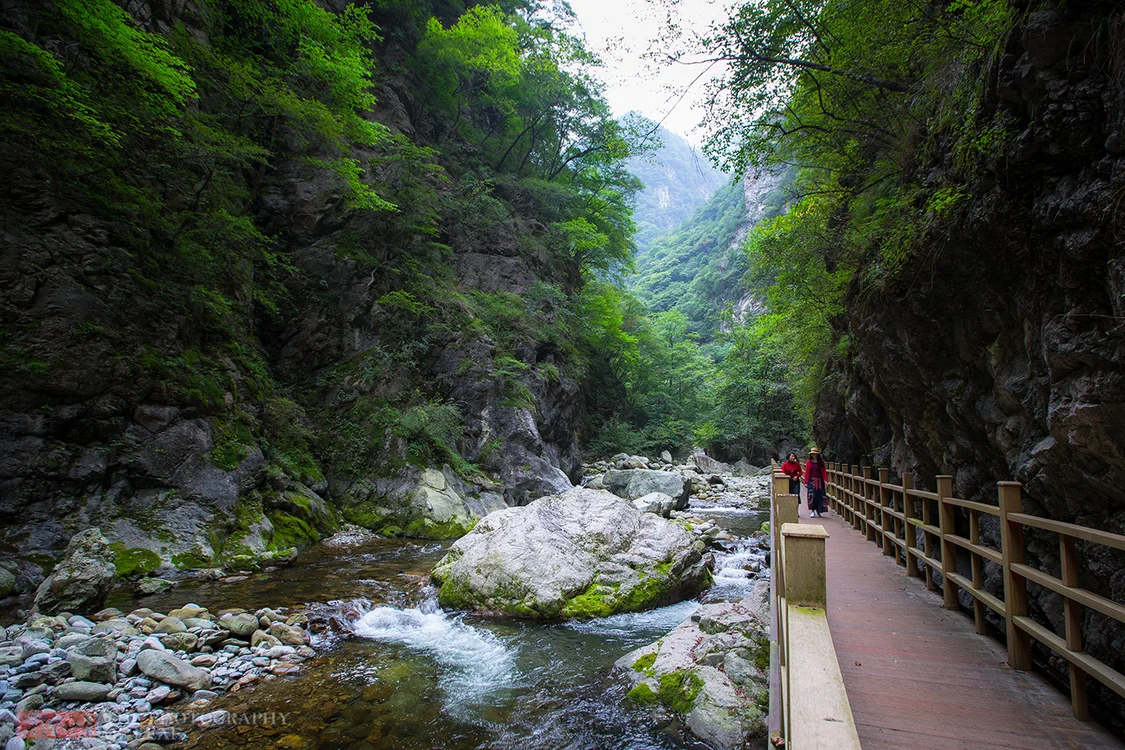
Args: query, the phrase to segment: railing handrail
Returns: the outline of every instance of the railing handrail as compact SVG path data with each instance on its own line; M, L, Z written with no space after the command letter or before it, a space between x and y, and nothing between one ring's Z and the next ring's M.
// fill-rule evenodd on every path
M872 468L828 463L828 499L837 512L872 541L882 543L884 554L894 557L910 576L923 577L922 567L929 569L924 576L928 589L937 589L934 573L940 573L944 607L960 609L959 590L972 598L976 632L987 635L986 607L1004 619L1009 666L1019 670L1032 669L1030 639L1034 639L1068 661L1072 714L1083 721L1089 717L1085 678L1092 677L1125 698L1125 675L1083 651L1082 608L1090 608L1125 625L1125 606L1080 586L1077 540L1125 551L1125 535L1023 513L1021 483L1004 481L997 483L998 505L952 497L952 476L936 476L936 492L915 489L913 473L903 473L901 485L889 483L887 469L878 469L878 480L871 480ZM1025 527L1059 535L1061 570L1059 577L1026 564ZM1028 611L1028 580L1063 597L1065 627L1062 636L1031 618ZM1000 525L1000 549L983 545L980 538L980 515L998 517ZM1003 569L1003 599L984 590L984 564L995 564ZM969 555L971 580L957 571L958 548ZM957 512L968 515L969 537L957 533ZM931 510L936 504L937 524Z
M798 524L799 497L788 493L788 478L777 472L777 464L771 461L773 471L770 490L771 562L770 734L772 743L796 750L827 747L860 750L859 739L836 656L826 612L827 597L825 544L828 534L822 526Z

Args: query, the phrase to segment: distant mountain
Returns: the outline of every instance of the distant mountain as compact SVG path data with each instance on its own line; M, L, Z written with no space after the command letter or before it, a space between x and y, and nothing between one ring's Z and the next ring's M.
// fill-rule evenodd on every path
M783 177L771 173L731 182L721 189L687 221L673 231L657 239L650 247L639 249L636 258L636 271L629 281L630 289L655 313L678 308L691 322L691 328L704 341L710 340L719 327L721 314L728 304L734 304L737 312L743 316L761 306L753 290L745 290L741 283L747 269L742 244L749 229L759 222L780 214L784 208L785 193L781 188Z
M715 169L706 158L695 149L682 137L660 126L657 133L664 145L651 155L631 158L626 165L632 173L641 179L645 186L638 198L634 217L638 227L636 241L639 252L644 252L660 237L682 224L724 184L730 179L725 174Z

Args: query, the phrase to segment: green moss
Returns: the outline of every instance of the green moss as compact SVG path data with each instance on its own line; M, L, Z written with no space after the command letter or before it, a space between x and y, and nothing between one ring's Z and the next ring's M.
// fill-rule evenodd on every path
M475 519L464 522L454 519L444 522L436 522L428 518L420 518L410 522L403 533L405 537L432 539L452 539L459 538L472 531L476 524Z
M682 715L686 715L692 710L696 698L703 687L704 683L692 670L679 670L659 676L659 699L672 710Z
M118 577L127 579L142 576L160 568L162 561L158 554L148 549L139 547L135 548L126 548L123 542L118 541L110 544L110 548L114 553L114 563Z
M266 437L263 443L263 451L288 475L299 480L311 478L315 481L321 481L324 477L322 470L311 452L310 447L314 440L314 435L307 425L307 418L302 408L290 399L274 398L266 403L263 415L263 425Z
M653 705L660 702L660 696L655 692L651 688L648 684L642 682L630 690L625 696L640 705Z
M471 609L479 602L467 586L462 584L451 577L440 583L438 595L439 603L445 609Z
M763 672L768 673L770 662L770 643L767 637L759 636L754 639L754 646L752 654L752 661L757 668Z
M212 560L196 552L192 551L190 552L178 553L171 556L172 563L179 569L199 569L211 567Z
M396 525L391 524L382 527L378 529L377 533L386 537L401 537L404 533L402 528Z
M619 610L616 604L617 589L594 582L584 593L566 601L559 613L563 617L579 619L588 619L609 616Z
M375 531L387 526L390 519L374 510L367 502L342 508L342 515L347 522Z
M657 657L657 653L656 651L640 656L634 663L632 668L636 671L643 672L651 668L655 662Z
M0 370L20 372L30 375L44 375L50 372L51 366L49 362L34 357L20 349L0 345Z
M272 551L281 551L293 548L301 548L309 546L319 540L320 535L309 523L295 516L282 512L275 512L268 515L274 530L268 548Z

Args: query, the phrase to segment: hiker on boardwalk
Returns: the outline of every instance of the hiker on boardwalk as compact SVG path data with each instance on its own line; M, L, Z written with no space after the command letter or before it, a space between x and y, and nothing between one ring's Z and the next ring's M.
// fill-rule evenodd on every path
M789 494L800 495L800 487L803 471L796 453L790 452L786 460L781 466L781 470L789 479Z
M814 447L809 452L809 458L805 470L808 506L811 512L812 517L821 517L827 509L827 495L826 491L827 479L826 467L819 453L818 449Z

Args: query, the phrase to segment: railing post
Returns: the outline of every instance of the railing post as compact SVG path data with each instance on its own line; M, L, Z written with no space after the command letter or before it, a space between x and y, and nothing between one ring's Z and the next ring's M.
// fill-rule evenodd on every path
M774 472L773 477L773 492L775 496L786 494L789 494L789 489L788 478L785 474L778 472Z
M1064 597L1065 627L1066 648L1076 652L1083 651L1082 624L1082 606L1069 597ZM1089 719L1089 715L1086 691L1086 672L1068 660L1072 710L1073 715L1080 720L1085 721ZM1074 537L1063 534L1059 534L1060 543L1061 575L1063 584L1072 588L1078 588L1078 560Z
M821 525L788 523L782 526L783 545L785 549L786 585L786 601L787 605L826 609L826 563L825 544L828 534Z
M849 496L851 503L851 511L853 528L857 530L861 530L862 522L861 507L857 496L856 487L856 480L858 467L855 465L849 465L849 483L850 491Z
M799 497L787 494L776 496L777 500L774 510L774 519L776 526L776 538L778 545L778 550L783 554L784 548L781 530L785 524L799 524L798 510ZM786 583L783 563L780 567L776 580L777 584L777 596L786 597ZM791 502L789 498L794 498L795 502Z
M875 512L873 503L874 499L874 494L871 486L868 481L872 478L872 468L869 466L862 466L862 479L861 486L863 491L864 513L866 521L865 528L867 540L873 542L877 542L875 529L873 528L875 520Z
M914 489L914 478L912 472L904 472L902 477L903 497L904 530L905 552L907 576L920 577L921 573L919 569L917 556L911 550L918 547L916 533L917 529L911 521L915 518L914 506L914 499L910 496L909 492Z
M933 547L933 535L929 530L923 529L923 544L922 548L926 557L932 560L935 558ZM933 523L930 500L926 498L921 498L922 512L922 519L924 527L932 527ZM925 581L928 591L934 591L936 587L933 574L934 572L932 565L925 563Z
M944 607L950 609L959 609L957 588L948 573L957 573L956 558L956 545L951 541L947 540L945 536L955 534L955 523L954 506L946 503L945 499L952 496L952 487L953 477L949 475L938 475L936 479L938 500L941 555Z
M974 621L976 633L982 635L987 634L985 615L985 604L977 597L973 595ZM983 590L983 561L981 556L973 552L970 556L973 587L979 590ZM980 545L979 511L971 509L969 513L970 533L970 542L975 545Z
M897 554L894 543L894 518L886 512L889 505L890 490L884 486L889 482L889 470L885 468L878 468L878 475L879 487L877 488L880 506L880 516L883 533L882 546L884 555L889 556L894 554L897 561ZM888 530L888 523L891 528Z
M1004 579L1007 648L1009 665L1016 670L1031 670L1032 664L1029 634L1019 628L1015 621L1017 617L1026 617L1028 613L1027 588L1026 579L1012 572L1011 565L1025 563L1024 533L1022 524L1008 520L1009 514L1022 512L1021 484L1017 482L998 482L1002 556Z

